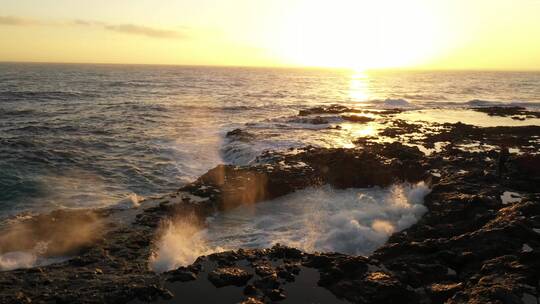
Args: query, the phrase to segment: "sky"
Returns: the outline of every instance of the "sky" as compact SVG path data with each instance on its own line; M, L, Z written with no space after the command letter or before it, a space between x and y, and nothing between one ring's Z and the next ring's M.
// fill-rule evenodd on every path
M249 66L302 66L354 68L359 70L384 68L506 70L540 70L540 0L225 0L0 0L0 61L204 65Z

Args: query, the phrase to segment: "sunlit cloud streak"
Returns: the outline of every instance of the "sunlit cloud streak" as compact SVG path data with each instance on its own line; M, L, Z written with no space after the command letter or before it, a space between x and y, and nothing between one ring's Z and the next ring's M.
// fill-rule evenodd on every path
M187 38L186 34L178 31L158 29L150 27L138 25L130 24L121 24L119 25L106 25L103 27L107 30L121 33L137 35L141 35L154 38Z
M143 36L153 38L180 39L185 39L189 37L185 29L181 31L177 30L173 30L156 28L143 25L133 24L109 24L97 21L78 19L66 22L61 22L49 21L25 18L13 16L0 16L0 26L75 26L96 27L100 27L105 30L126 34Z
M50 25L50 23L48 22L41 21L37 20L24 18L13 16L0 16L0 25L11 26L20 26L41 25Z

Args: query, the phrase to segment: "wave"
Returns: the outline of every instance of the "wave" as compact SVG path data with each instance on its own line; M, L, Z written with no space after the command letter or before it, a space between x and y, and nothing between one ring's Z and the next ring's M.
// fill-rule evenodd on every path
M415 185L399 184L383 189L379 188L338 190L329 186L305 189L278 199L241 207L209 217L204 224L189 217L179 220L166 222L161 229L155 253L150 259L150 266L154 271L161 272L192 264L197 257L217 252L242 248L269 248L277 243L302 249L307 252L337 252L358 255L367 255L383 245L393 233L406 229L416 223L427 210L423 205L424 197L432 191L423 182Z
M126 196L126 197L115 204L112 205L111 208L116 209L127 209L138 208L145 199L144 197L140 196L135 193L131 193Z
M384 100L374 100L369 102L370 104L376 108L389 109L417 109L421 108L421 106L417 104L412 103L405 99L392 99L388 98Z
M8 271L18 269L23 269L49 265L57 263L64 262L70 258L64 257L45 257L41 255L47 250L48 243L43 242L39 242L33 249L29 251L19 251L7 252L0 254L0 271Z
M278 243L299 248L309 252L326 251L367 255L385 243L392 233L411 227L427 210L423 205L423 199L431 191L423 182L415 185L396 185L386 188L336 190L329 186L302 190L282 198L250 206L246 206L217 215L211 219L208 229L202 232L209 248L227 247L231 249L238 248L266 248Z
M447 100L447 97L443 95L439 95L419 94L405 94L404 96L403 94L403 99L417 100L422 101L443 101Z
M266 107L254 105L255 106L235 105L224 105L218 104L216 105L181 105L181 109L186 110L198 110L221 111L232 112L243 111L256 110L265 109Z
M471 100L464 103L462 104L471 107L491 107L495 106L502 107L540 107L540 102L534 102L512 101L492 101L476 99L475 100Z
M252 93L248 93L244 95L245 97L254 98L269 98L282 99L286 98L290 96L290 92L284 91L272 92L274 91L261 91L263 92Z
M250 143L246 143L238 141L230 141L221 148L221 156L224 162L228 164L237 165L243 165L251 163L256 158L259 153L253 147Z
M367 106L379 109L396 109L411 110L432 109L447 108L451 109L453 108L458 109L478 107L519 107L536 110L540 109L540 102L534 101L498 101L475 99L464 102L456 101L433 101L426 99L425 101L411 102L406 99L391 99L390 98L383 100L373 100L366 103Z
M297 148L305 146L307 137L315 137L321 139L313 132L321 130L331 130L335 128L334 124L340 123L345 120L339 115L323 115L314 117L300 116L286 116L268 119L257 123L247 123L244 129L237 129L227 132L223 139L220 149L220 154L223 161L228 164L239 165L244 165L252 163L260 154L270 150L275 151L282 151L291 148ZM284 134L290 134L290 136L284 136Z
M16 109L10 110L4 109L0 109L0 117L6 116L4 117L9 118L10 118L22 116L32 116L37 111L30 109Z
M187 266L195 262L198 257L218 252L225 251L220 247L208 247L202 237L198 232L200 231L200 226L197 220L193 217L187 217L173 221L166 221L160 229L158 241L156 245L156 250L150 258L149 265L152 270L159 273L178 268L180 266Z
M0 93L0 102L5 101L7 102L12 101L50 101L54 100L67 101L72 99L76 99L92 97L96 97L99 95L92 93L87 93L71 91L4 91Z

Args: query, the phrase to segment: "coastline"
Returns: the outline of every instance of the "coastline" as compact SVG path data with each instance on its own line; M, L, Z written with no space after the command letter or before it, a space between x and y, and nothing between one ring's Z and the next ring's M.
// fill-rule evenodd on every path
M0 272L0 301L4 303L38 302L79 303L113 303L135 301L182 301L186 293L173 293L178 286L209 279L216 286L241 285L230 291L248 304L287 299L287 284L301 274L313 270L310 276L319 275L313 282L335 296L336 302L346 300L355 303L430 303L486 302L507 299L517 303L536 300L539 294L540 202L537 186L540 182L540 155L533 153L540 150L540 126L478 127L460 123L424 123L420 125L397 118L403 110L358 110L337 106L315 108L300 112L298 118L317 125L326 114L341 115L353 124L366 124L373 120L368 114L376 115L375 121L385 125L382 135L395 140L383 142L367 137L357 139L357 147L349 149L307 147L291 153L269 151L259 156L256 164L244 166L220 165L178 191L165 197L143 201L138 208L111 208L91 210L55 211L24 220L16 230L36 238L20 248L2 246L4 252L28 250L41 240L37 230L53 240L48 248L61 248L53 242L66 246L58 252L45 252L47 256L68 256L67 261L39 267ZM398 182L422 182L429 183L432 191L423 202L428 212L412 227L392 235L386 244L367 257L330 253L309 253L293 248L277 245L268 249L241 249L200 257L193 265L160 274L153 272L148 265L165 219L190 217L198 227L204 227L206 218L217 212L272 199L309 187L331 185L337 189L388 186ZM522 121L538 118L538 113L517 108L481 108L490 115ZM519 151L506 157L501 155L501 147L518 147ZM249 138L249 131L237 129L226 136ZM502 197L508 192L519 192L519 199L503 202ZM463 149L469 142L480 142L481 149ZM77 227L68 238L60 227ZM417 145L432 150L427 155ZM78 240L65 245L65 239ZM196 292L188 299L197 300ZM200 290L200 296L210 290Z

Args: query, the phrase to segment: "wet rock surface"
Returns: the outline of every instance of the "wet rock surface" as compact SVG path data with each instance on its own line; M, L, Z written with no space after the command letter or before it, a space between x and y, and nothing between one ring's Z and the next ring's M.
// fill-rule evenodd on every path
M540 118L540 112L530 111L525 108L521 107L513 107L478 107L472 108L472 110L485 113L491 116L510 117L515 120L525 120L528 118Z
M325 303L533 303L540 297L540 157L540 126L482 128L463 124L415 123L394 119L391 112L376 117L385 127L377 136L357 139L355 148L339 149L307 147L293 151L270 151L263 154L250 166L220 165L171 195L143 202L140 208L127 210L107 209L87 211L59 211L3 225L0 252L30 249L37 242L48 238L38 232L54 223L80 223L92 237L65 247L55 245L46 255L69 257L65 262L33 268L0 272L0 303L125 303L129 302L198 303L203 299L217 303L311 303L300 294L310 294ZM386 244L367 257L330 253L310 253L280 245L265 249L241 249L201 257L193 265L162 273L151 272L148 262L156 245L156 236L163 220L191 215L204 227L204 219L216 212L279 197L301 189L329 184L337 188L387 186L397 182L412 182L427 181L433 189L424 202L428 210L421 220L408 229L393 234ZM323 114L355 115L362 112L338 106L302 110L301 117L316 119ZM17 247L11 240L17 231L25 231L35 239ZM249 132L239 129L226 135L249 140ZM58 243L64 235L53 229L47 235L59 235L52 240ZM508 201L503 198L506 193L515 193L517 198ZM393 141L377 141L384 137Z
M230 285L241 286L245 285L251 278L253 276L240 268L230 267L224 267L222 268L218 268L213 271L208 275L208 279L217 287L221 287Z

